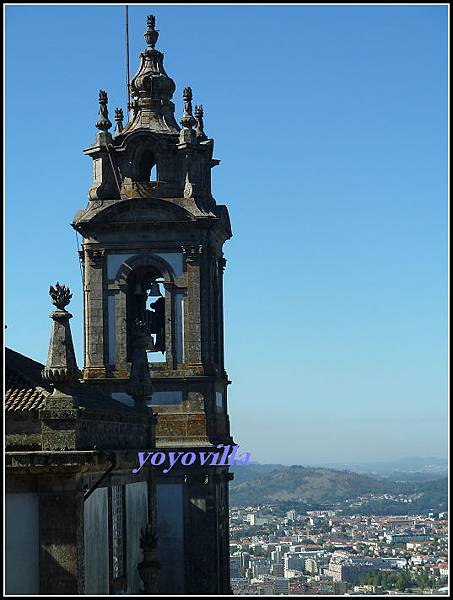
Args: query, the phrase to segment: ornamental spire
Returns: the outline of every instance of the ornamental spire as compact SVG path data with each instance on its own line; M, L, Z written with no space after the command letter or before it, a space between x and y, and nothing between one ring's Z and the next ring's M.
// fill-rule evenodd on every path
M65 308L70 302L72 295L69 288L57 282L55 287L51 286L49 292L56 310L50 315L53 322L47 362L45 367L42 372L42 377L46 382L54 384L55 388L61 391L67 391L67 386L80 375L76 360L69 321L73 317Z
M192 113L192 91L191 87L185 87L183 90L184 110L180 122L183 128L180 132L180 143L191 143L195 141L195 133L191 128L197 123Z
M115 111L115 120L116 124L115 131L115 135L117 135L121 133L123 129L123 125L124 115L122 108L116 108Z
M96 123L96 128L102 131L107 132L112 126L112 124L108 118L108 107L107 109L108 99L107 92L103 90L100 90L99 95L99 117Z
M202 141L208 139L204 131L203 115L204 115L203 105L196 106L194 112L196 123L195 128L197 140Z
M149 15L147 19L147 29L144 35L147 47L140 55L140 67L130 82L129 88L131 101L130 106L129 121L125 126L122 133L126 134L138 129L147 129L159 132L170 133L178 133L179 129L174 116L175 107L171 100L176 87L174 82L167 74L164 68L164 54L155 48L159 33L155 28L156 21L154 15Z
M183 115L180 121L181 125L186 129L191 129L195 124L195 120L192 114L192 91L191 87L185 87L183 91L184 109Z

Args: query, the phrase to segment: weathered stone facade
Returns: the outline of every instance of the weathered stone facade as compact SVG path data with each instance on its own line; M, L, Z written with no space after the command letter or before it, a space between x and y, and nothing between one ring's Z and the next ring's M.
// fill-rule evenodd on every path
M84 272L85 340L83 378L86 386L132 406L137 406L129 382L134 376L134 358L137 348L147 344L152 393L148 404L157 412L156 449L214 450L218 444L232 444L227 409L228 378L224 366L223 319L223 275L226 262L223 256L223 243L232 236L227 207L216 204L211 192L211 169L220 163L213 156L213 141L204 133L203 106L192 107L192 90L186 86L183 91L184 108L179 127L175 119L172 98L176 86L164 70L162 53L154 48L158 37L153 17L149 17L145 37L147 48L140 56L140 66L130 85L131 99L128 122L123 125L121 109L115 110L116 132L111 135L107 93L100 91L96 142L84 152L93 159L93 178L87 207L76 214L72 225L83 238L81 257ZM180 505L174 507L174 523L182 513L179 549L184 566L161 564L160 593L229 593L228 526L228 469L223 467L181 468L175 467L170 474L157 476L157 493L165 495L164 486L181 486ZM161 517L157 514L157 554L161 563L171 561L171 551L165 549L165 534L159 531Z
M153 445L154 421L151 414L140 413L92 390L74 378L78 371L72 346L69 325L70 314L60 308L52 313L53 327L47 365L42 365L11 350L6 350L6 588L8 594L36 595L140 592L140 582L126 576L116 577L111 568L112 562L108 523L112 518L112 489L119 490L126 498L124 514L132 513L142 527L154 523L154 475L146 467L135 477L131 472L136 463L138 450ZM124 546L123 559L135 554L137 559L127 570L134 575L137 568L140 551L140 530L120 542ZM134 502L127 501L128 489L141 484L142 503L138 514ZM105 531L104 537L91 535L94 514L95 523Z
M80 257L83 272L84 318L83 369L77 367L70 329L70 290L58 284L49 291L56 309L51 315L52 332L47 365L42 365L10 350L7 354L7 556L7 592L28 594L105 594L128 593L188 594L229 594L228 466L175 465L168 474L148 464L134 474L138 450L215 451L218 444L232 444L227 409L228 378L224 368L223 335L223 243L232 236L227 207L217 204L211 193L211 169L220 162L213 158L213 141L204 133L203 106L192 107L192 89L183 89L184 110L178 127L172 97L176 86L163 68L163 54L154 48L158 38L154 17L148 17L145 51L141 53L139 70L130 83L131 100L127 124L123 124L123 109L115 109L115 135L111 135L107 92L100 90L96 142L84 151L93 161L93 181L88 193L88 205L77 213L71 226L84 238ZM23 567L29 570L27 577L20 576Z

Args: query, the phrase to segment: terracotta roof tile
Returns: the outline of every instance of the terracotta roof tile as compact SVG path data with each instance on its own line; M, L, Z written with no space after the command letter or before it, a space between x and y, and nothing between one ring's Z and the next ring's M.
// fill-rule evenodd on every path
M44 365L6 347L5 352L5 411L35 411L43 408L45 399L52 393L53 387L42 380L41 373ZM94 410L103 412L120 413L135 417L134 409L95 391L93 388L88 388L83 384L76 382L73 387L73 392L81 406Z
M50 389L41 378L41 372L43 365L10 349L5 348L5 409L8 411L28 411L37 410L43 407L45 398L49 395Z

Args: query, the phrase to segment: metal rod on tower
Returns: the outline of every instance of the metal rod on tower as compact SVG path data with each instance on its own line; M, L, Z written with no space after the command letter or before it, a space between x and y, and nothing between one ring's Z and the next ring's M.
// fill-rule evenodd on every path
M128 113L131 107L130 102L130 80L129 57L129 45L128 10L128 4L125 7L125 13L126 35L126 72L127 94L127 105Z

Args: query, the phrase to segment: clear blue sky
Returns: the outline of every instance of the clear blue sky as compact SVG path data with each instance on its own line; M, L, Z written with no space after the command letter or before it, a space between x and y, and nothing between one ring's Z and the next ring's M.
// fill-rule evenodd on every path
M191 84L195 102L205 105L205 131L215 139L215 156L223 162L213 170L213 190L217 202L229 205L234 237L225 245L225 318L227 370L233 382L229 389L229 412L235 440L258 461L297 464L445 455L447 440L447 6L177 6L139 5L130 7L131 72L136 71L148 14L155 13L160 36L157 47L165 53L165 67L178 86L174 97L178 120L182 112L181 88ZM79 364L82 360L82 306L81 281L74 231L69 225L76 211L86 205L92 161L81 153L95 139L99 88L108 90L110 111L125 104L124 6L28 6L6 7L6 300L7 346L45 362L50 331L48 286L58 280L74 291L72 328Z

